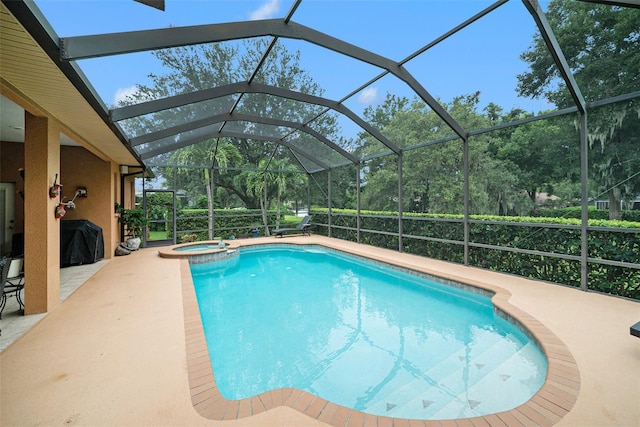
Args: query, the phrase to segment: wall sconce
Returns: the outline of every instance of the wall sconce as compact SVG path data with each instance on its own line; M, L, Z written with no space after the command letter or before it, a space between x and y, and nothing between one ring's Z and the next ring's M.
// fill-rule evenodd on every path
M120 165L120 174L128 174L129 172L129 167L126 165Z

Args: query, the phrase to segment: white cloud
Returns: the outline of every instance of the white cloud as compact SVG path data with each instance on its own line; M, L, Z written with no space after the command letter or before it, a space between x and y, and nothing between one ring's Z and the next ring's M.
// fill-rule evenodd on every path
M116 92L114 96L113 103L114 106L118 106L120 105L120 101L125 101L127 97L136 93L137 93L138 89L136 85L133 86L125 88L119 88Z
M363 104L370 105L374 103L379 101L380 98L378 92L378 88L372 87L363 90L360 94L357 99L358 102Z
M253 20L267 19L272 18L275 14L279 12L280 8L281 0L266 0L268 1L254 11L250 12L250 19Z

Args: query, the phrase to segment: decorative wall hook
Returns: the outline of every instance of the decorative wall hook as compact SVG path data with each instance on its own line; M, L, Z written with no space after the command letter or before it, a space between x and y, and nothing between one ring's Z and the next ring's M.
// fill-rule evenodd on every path
M58 204L61 205L68 209L75 209L76 206L74 200L75 200L75 196L74 199L64 202L64 198L63 197L62 201Z
M54 198L59 197L62 186L62 184L57 184L58 174L56 173L54 182L52 186L50 187L49 192L49 197L53 199Z
M87 196L87 191L86 187L78 187L76 190L74 197L74 201L76 197L86 198Z
M72 210L76 208L75 199L78 197L86 197L87 192L85 187L79 187L76 191L72 200L65 202L63 198L60 203L56 206L55 213L55 218L62 218L66 213L65 208Z
M66 213L65 209L65 205L64 203L60 203L56 206L55 211L55 218L58 219L62 218Z

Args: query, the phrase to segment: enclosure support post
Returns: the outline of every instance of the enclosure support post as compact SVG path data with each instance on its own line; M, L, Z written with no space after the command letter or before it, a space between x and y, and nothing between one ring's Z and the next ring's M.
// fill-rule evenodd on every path
M268 211L267 198L268 190L267 192L268 179L267 172L265 169L264 173L263 192L264 204L263 219L265 227L264 235L268 237L270 236L268 220Z
M311 216L311 180L312 178L310 173L307 173L307 214Z
M142 208L144 213L145 219L146 217L148 221L148 215L146 195L146 189L145 184L146 180L144 178L146 174L146 166L142 173L142 188L143 192L142 203ZM141 232L142 234L142 247L147 247L147 241L148 225L144 226ZM134 209L135 207L135 193L134 195ZM135 191L135 184L134 186L134 193Z
M123 209L125 204L125 175L121 173L120 174L120 203L119 201L120 208L118 209ZM125 238L124 223L119 221L119 230L120 242L124 242ZM120 214L120 212L117 213Z
M332 202L331 198L332 198L331 192L332 188L331 181L332 183L331 171L329 168L328 173L328 189L327 193L328 205L328 237L332 237Z
M469 192L469 137L465 136L463 139L463 174L464 178L463 185L464 213L464 265L469 266L469 201L470 197Z
M216 179L214 174L215 170L212 165L209 174L209 179L211 183L211 200L207 202L207 207L211 207L211 237L213 240L216 236L216 206L215 202L216 186ZM220 239L223 237L221 232ZM217 150L217 144L216 147Z
M588 288L588 150L587 127L587 112L585 111L580 113L580 142L581 164L581 289L585 292Z
M581 175L581 202L582 210L581 215L582 219L581 232L581 289L587 291L587 271L588 243L587 239L588 217L588 194L587 175L588 171L587 154L588 145L587 136L587 109L586 102L575 79L562 50L548 21L537 0L521 0L532 15L555 64L571 95L580 115Z
M176 219L178 210L177 212L176 202L177 204L176 193L174 189L172 193L173 194L173 198L172 203L173 201L172 218L172 231L173 239L172 243L175 245L177 242L177 221Z
M398 251L403 253L403 152L402 151L397 155L398 167Z
M356 172L356 186L357 190L356 199L357 197L356 204L357 202L356 209L356 217L357 239L357 243L361 243L361 197L360 188L361 184L360 179L360 174L361 170L358 162Z
M173 235L173 244L178 244L177 229L177 214L178 212L176 206L177 198L176 200L177 186L177 168L174 167L172 173L173 171L173 193L174 197L173 206L173 219L172 223Z

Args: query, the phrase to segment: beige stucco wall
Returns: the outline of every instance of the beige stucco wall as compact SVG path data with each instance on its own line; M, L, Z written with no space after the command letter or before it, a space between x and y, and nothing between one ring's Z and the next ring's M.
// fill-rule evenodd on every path
M60 168L58 182L63 184L62 194L66 201L72 199L77 188L82 186L87 188L87 198L75 198L76 210L67 209L65 215L62 220L77 219L86 219L102 228L105 247L105 258L111 258L120 239L118 218L114 213L114 203L120 201L120 186L119 169L117 164L103 160L81 147L60 146ZM0 182L16 183L16 191L24 191L24 180L20 177L18 169L25 167L24 143L1 142L0 147ZM16 194L15 203L15 217L16 233L24 232L25 225L24 203L20 195ZM53 216L53 207L51 211Z
M63 186L62 194L65 202L73 199L76 191L80 187L85 187L87 191L87 197L77 197L75 201L76 209L67 209L63 220L69 220L86 219L102 228L103 232L105 258L111 258L118 240L114 240L113 228L117 226L117 219L114 215L115 187L112 162L105 161L97 157L82 147L62 146L60 163L61 179Z
M16 183L16 191L20 191L24 192L24 181L19 174L18 169L24 167L24 144L20 143L2 142L0 145L0 182L11 183ZM23 200L19 194L16 194L15 201L15 232L19 233L24 231L24 205Z
M30 262L26 277L30 284L29 289L25 291L25 313L29 314L49 311L59 303L60 222L65 220L86 219L101 227L103 231L105 258L111 258L119 241L119 226L114 210L114 202L120 198L119 187L120 182L118 165L101 159L82 147L60 146L60 129L55 122L50 122L46 118L33 116L27 113L28 130L26 143L1 142L0 147L0 181L16 183L16 191L23 191L27 196L24 201L18 194L15 199L15 210L16 232L25 232L25 260L38 260ZM55 219L54 214L55 206L61 198L48 198L48 191L58 173L57 183L62 184L62 201L72 200L78 187L87 187L87 198L75 198L76 209L68 209L63 219ZM19 168L25 168L26 181L19 175Z
M112 226L110 234L110 237L112 248L110 255L113 255L116 248L120 241L120 225L118 221L119 216L115 209L115 203L120 204L121 196L120 178L119 167L118 165L112 162L111 165L111 178L113 197L111 222Z

